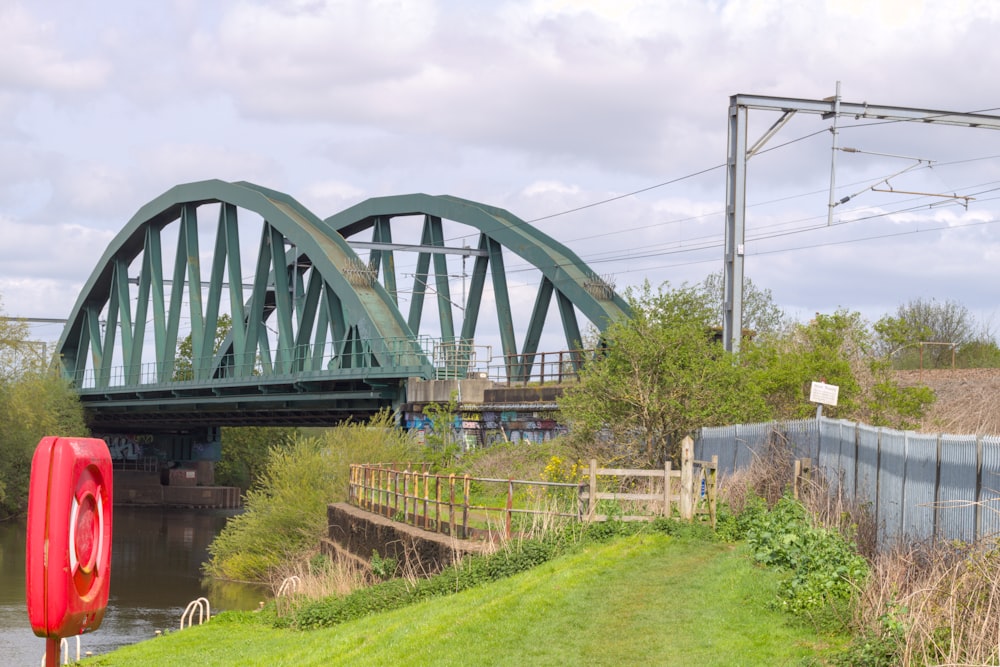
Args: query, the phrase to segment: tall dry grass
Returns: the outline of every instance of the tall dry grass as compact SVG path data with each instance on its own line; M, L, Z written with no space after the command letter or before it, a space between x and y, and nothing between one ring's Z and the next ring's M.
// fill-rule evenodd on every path
M270 583L278 614L283 615L291 611L304 599L316 599L333 596L345 596L357 589L370 585L374 578L369 564L343 553L339 552L330 558L318 554L311 559L288 562L272 571Z
M972 545L940 541L935 543L898 546L879 555L872 562L872 577L860 592L854 625L893 647L900 665L1000 665L1000 550L995 540Z

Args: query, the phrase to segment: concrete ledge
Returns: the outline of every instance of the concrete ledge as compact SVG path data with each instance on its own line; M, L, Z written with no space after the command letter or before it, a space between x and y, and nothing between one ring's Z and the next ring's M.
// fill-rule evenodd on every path
M345 503L328 505L328 528L331 545L323 547L328 554L341 550L354 555L362 562L369 563L374 549L382 558L395 558L404 569L424 575L434 574L467 554L483 553L484 543L461 540L392 521L384 517L357 508Z
M536 402L554 402L563 395L563 387L556 385L549 385L545 386L505 387L496 387L485 390L482 403L501 403L518 404Z
M169 506L204 508L237 508L241 506L241 496L239 487L200 486L185 487L175 486L162 486L163 504Z
M474 379L452 380L435 380L423 381L412 377L407 384L407 401L411 403L425 404L429 403L448 404L454 394L457 399L460 395L461 402L482 402L484 393L493 386L493 382L489 380Z

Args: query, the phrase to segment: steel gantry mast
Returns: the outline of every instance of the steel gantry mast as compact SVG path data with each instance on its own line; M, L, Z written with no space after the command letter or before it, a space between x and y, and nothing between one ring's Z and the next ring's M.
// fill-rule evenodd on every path
M851 116L858 120L864 119L919 123L1000 130L1000 116L860 103L847 103L840 100L840 85L838 81L836 96L821 100L815 100L739 94L731 96L728 117L728 136L723 323L723 340L727 350L738 353L742 336L746 190L747 161L765 145L787 122L797 112L821 115L824 119ZM750 109L782 112L779 118L748 150L747 145L747 127L748 113ZM831 210L835 204L832 191L835 183L831 174ZM835 142L832 150L838 150Z

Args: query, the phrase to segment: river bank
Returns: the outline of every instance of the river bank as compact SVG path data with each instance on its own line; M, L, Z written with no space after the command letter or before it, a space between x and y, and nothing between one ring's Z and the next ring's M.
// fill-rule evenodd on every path
M81 653L90 651L98 655L155 636L155 632L178 628L181 615L191 600L204 596L210 600L213 612L256 608L269 592L262 587L208 580L202 577L202 565L207 556L207 547L236 510L199 510L153 507L115 506L110 597L106 614L100 630L81 636ZM33 635L28 620L25 602L25 525L23 521L0 523L0 664L15 666L37 666L44 650L44 640Z

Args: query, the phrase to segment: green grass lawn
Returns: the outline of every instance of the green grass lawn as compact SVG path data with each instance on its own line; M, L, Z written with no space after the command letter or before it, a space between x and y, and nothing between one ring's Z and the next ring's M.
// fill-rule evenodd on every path
M128 647L85 663L92 665L291 665L624 665L788 665L821 664L824 655L844 645L847 636L821 636L783 613L767 608L775 593L777 574L755 568L733 546L711 542L689 541L658 534L634 536L588 547L502 581L323 630L303 632L262 627L248 614L223 615L207 624Z

